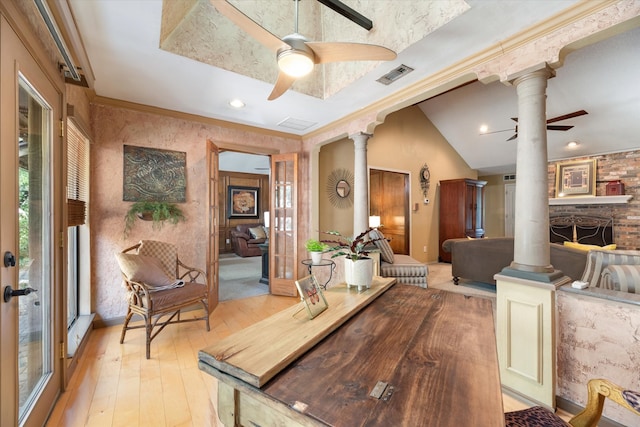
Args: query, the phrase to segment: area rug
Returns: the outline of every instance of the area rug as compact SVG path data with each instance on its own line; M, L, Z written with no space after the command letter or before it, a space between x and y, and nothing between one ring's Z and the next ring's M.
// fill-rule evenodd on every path
M461 278L458 285L453 284L451 272L451 264L445 263L428 264L429 271L427 279L428 287L467 295L480 296L490 298L495 301L496 295L496 289L495 285L488 284L466 280Z
M269 286L258 282L261 277L261 257L240 257L234 254L221 254L219 258L219 301L224 301L245 298L253 296L269 294Z

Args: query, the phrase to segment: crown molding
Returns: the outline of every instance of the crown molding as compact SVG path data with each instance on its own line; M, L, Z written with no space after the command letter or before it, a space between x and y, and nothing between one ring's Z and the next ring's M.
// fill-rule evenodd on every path
M298 135L266 129L223 120L211 118L193 114L180 112L173 110L120 100L112 98L96 95L91 98L92 104L97 104L133 110L148 113L170 117L187 121L203 123L209 125L222 127L228 129L233 129L241 131L298 141L302 142L302 137Z

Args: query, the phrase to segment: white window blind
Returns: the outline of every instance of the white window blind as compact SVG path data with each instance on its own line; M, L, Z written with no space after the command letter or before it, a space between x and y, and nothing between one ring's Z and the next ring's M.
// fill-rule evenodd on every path
M89 140L79 129L72 120L67 120L67 194L68 216L68 226L70 227L84 224L86 220L86 212L89 200L89 149L90 145Z

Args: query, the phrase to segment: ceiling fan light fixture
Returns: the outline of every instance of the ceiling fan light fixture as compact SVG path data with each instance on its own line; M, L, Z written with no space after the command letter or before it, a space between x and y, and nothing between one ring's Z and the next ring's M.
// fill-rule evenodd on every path
M278 66L281 71L289 76L297 78L302 77L310 73L314 67L314 62L312 57L307 52L291 49L280 52L277 57Z

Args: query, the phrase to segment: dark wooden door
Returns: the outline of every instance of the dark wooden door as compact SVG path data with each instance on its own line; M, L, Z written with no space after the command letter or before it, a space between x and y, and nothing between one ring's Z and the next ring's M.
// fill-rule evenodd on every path
M385 237L390 240L391 246L395 254L410 254L409 224L409 175L404 173L370 169L370 215L376 215L380 216L382 226L381 230Z

